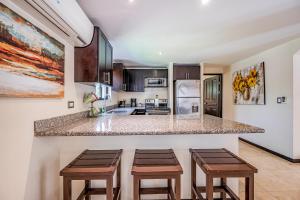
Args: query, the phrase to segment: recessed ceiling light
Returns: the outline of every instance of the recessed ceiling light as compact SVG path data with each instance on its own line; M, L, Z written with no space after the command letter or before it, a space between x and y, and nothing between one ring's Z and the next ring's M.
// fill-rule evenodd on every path
M135 1L133 0L129 0L129 3L133 3Z
M202 4L205 5L210 4L208 3L212 0L201 0Z
M161 56L163 54L162 51L160 51L157 53Z

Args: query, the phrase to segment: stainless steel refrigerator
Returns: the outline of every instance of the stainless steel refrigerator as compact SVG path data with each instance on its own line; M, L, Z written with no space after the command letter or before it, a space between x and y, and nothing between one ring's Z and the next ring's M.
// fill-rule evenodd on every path
M201 96L201 87L200 89L201 81L199 80L177 80L175 83L175 108L176 114L196 114L194 113L200 114Z

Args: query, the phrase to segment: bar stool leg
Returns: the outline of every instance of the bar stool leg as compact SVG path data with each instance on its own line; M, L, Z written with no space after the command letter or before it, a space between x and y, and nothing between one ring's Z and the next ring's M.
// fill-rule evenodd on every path
M86 192L90 187L91 189L91 181L89 180L85 180L85 188ZM87 195L85 196L85 200L91 200L91 196Z
M63 199L66 200L71 200L72 198L72 188L71 181L72 181L71 179L67 177L63 177Z
M138 177L136 176L134 176L133 191L134 189L134 200L140 200L139 187L140 189L140 181Z
M192 156L191 157L191 196L192 200L196 200L196 195L194 193L194 188L196 188L196 163Z
M168 179L168 200L171 200L171 195L170 197L172 190L172 179Z
M175 199L177 200L181 200L181 179L180 175L177 175L175 179Z
M209 200L213 200L213 177L211 175L207 175L206 178L206 199Z
M245 191L246 189L245 194L245 199L248 200L254 200L254 174L250 175L252 176L246 177L246 180L245 183L246 181L245 188L246 186Z
M120 159L117 169L117 188L119 188L119 195L118 200L121 200L121 161Z
M221 186L225 187L227 183L227 179L225 178L221 178ZM226 192L221 192L221 198L222 200L226 200Z
M106 179L106 194L107 198L105 199L109 200L113 200L113 177L110 177Z

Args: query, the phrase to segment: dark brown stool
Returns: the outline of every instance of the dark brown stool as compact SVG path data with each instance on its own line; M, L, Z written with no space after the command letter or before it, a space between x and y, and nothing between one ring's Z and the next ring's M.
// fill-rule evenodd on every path
M220 199L224 200L227 199L225 194L228 194L232 200L239 200L239 197L228 187L226 183L226 179L232 177L244 177L246 180L246 190L245 194L246 200L254 200L254 173L257 173L257 169L240 158L229 151L225 149L190 149L191 155L191 169L192 199L195 200L197 196L197 198L201 200L213 200L213 192L222 194ZM206 175L206 187L196 187L196 163L203 171ZM213 178L220 178L221 182L221 186L213 186ZM203 198L202 193L206 193L206 198Z
M183 172L182 168L175 155L174 151L171 149L167 149L163 150L136 150L135 152L134 161L132 169L132 174L134 177L133 188L134 186L134 200L140 200L141 198L140 196L144 194L168 194L168 199L175 200L180 200L181 196L181 183L180 179ZM141 179L166 179L168 183L168 187L150 188L141 188ZM172 186L172 179L175 179L175 194Z
M83 190L77 199L80 200L84 199L89 200L91 195L106 195L107 200L121 200L121 158L122 150L85 150L74 160L60 172L60 175L63 176L63 200L71 200L72 196L72 186L71 184L72 180L85 180L85 186ZM106 188L91 188L91 180L106 180ZM117 170L117 181L116 188L113 188L113 176Z

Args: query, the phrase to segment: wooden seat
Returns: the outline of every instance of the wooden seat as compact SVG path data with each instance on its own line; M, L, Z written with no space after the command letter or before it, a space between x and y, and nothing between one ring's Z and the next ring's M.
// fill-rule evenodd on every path
M228 178L235 177L244 177L246 180L246 187L245 194L246 200L254 200L254 173L257 173L257 169L231 152L225 149L190 149L191 157L191 169L192 199L194 200L198 199L203 200L213 200L213 192L220 193L221 197L220 199L224 200L227 199L227 194L229 195L230 199L239 200L239 197L228 187L226 183ZM196 163L206 175L206 187L197 187L196 182ZM220 178L221 184L222 185L213 187L213 178ZM202 193L206 193L206 198L202 197Z
M80 194L77 200L83 200L81 199L90 200L92 195L106 195L107 200L121 200L121 158L122 150L86 150L83 152L60 172L60 175L63 176L63 200L71 200L72 196L72 188L71 184L72 180L85 180L85 186L83 190ZM91 188L91 180L106 180L106 188ZM117 173L117 181L116 188L113 188L113 177L116 171Z
M174 152L172 149L156 150L143 150L138 149L135 152L134 160L132 170L132 174L134 177L134 181L133 185L134 189L134 200L141 200L141 195L146 194L167 194L168 199L176 200L180 200L181 196L181 188L180 177L183 172L182 168L176 157ZM141 188L141 183L142 179L167 179L168 187L150 188ZM173 178L175 181L175 193L172 186L172 182Z

